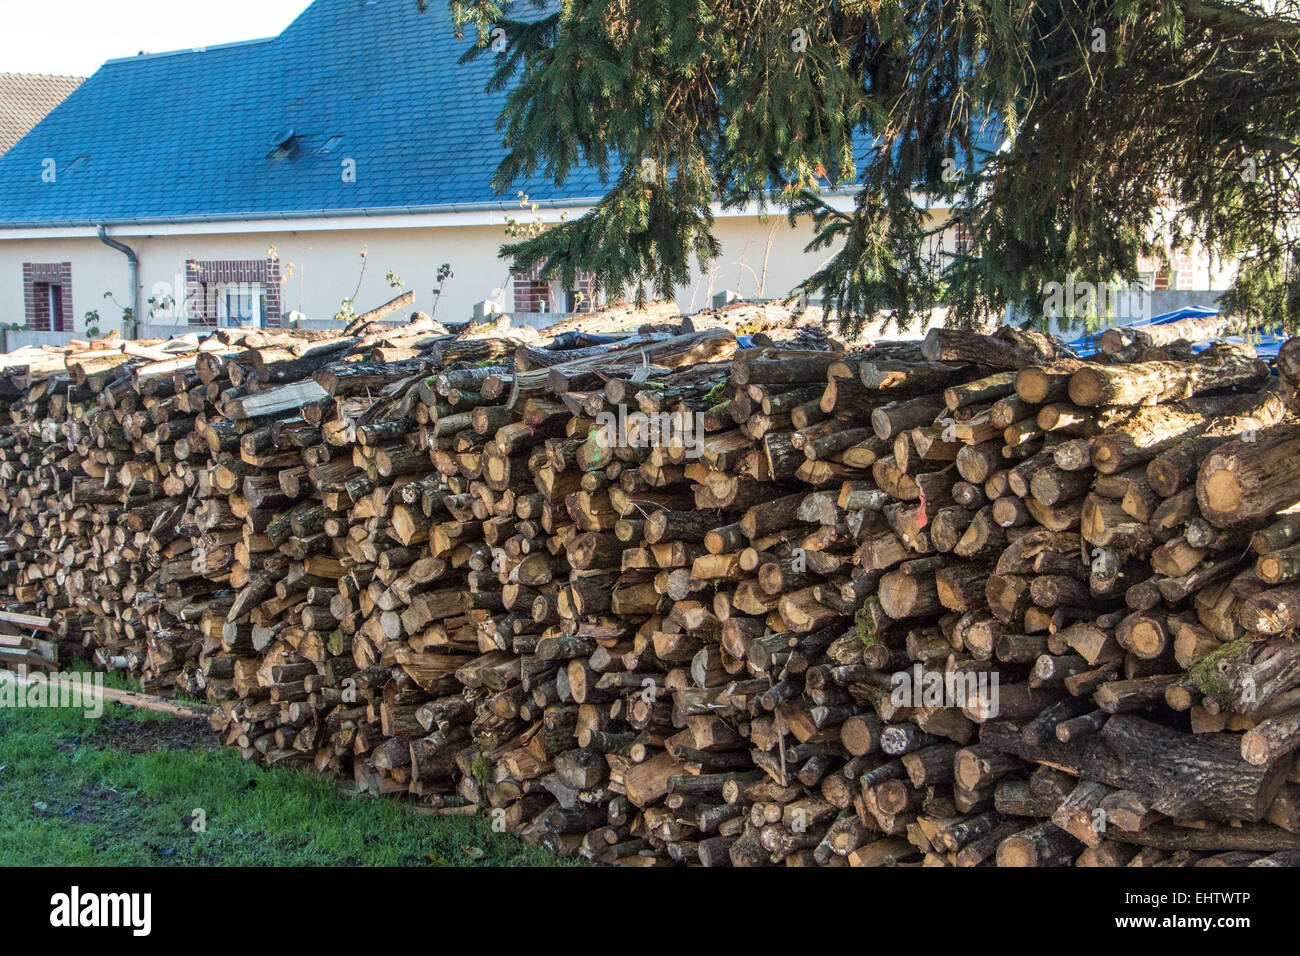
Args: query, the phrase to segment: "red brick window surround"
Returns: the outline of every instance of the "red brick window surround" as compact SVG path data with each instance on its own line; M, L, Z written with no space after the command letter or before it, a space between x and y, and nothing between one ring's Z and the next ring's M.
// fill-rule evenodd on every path
M534 269L529 273L512 276L514 310L518 313L591 312L599 308L599 293L594 277L581 273L577 277L576 287L558 296L549 281L540 278L539 269Z
M535 269L529 272L514 275L512 283L513 287L514 311L518 313L548 313L557 311L556 306L549 281L542 279L539 274L540 269Z
M24 310L26 323L32 330L69 332L74 331L71 278L72 267L70 262L50 263L39 263L25 262L23 266Z
M955 235L955 251L959 254L968 254L973 252L975 247L974 237L965 223L958 222L956 226Z
M209 326L221 323L234 325L241 324L237 318L223 317L223 298L228 304L232 294L253 308L255 318L264 327L279 327L281 323L281 276L279 258L269 257L262 259L234 260L187 260L186 265L186 313L190 325Z

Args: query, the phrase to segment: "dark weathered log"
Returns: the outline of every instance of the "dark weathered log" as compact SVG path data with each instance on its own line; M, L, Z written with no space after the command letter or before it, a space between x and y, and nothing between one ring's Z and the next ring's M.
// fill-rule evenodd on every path
M1204 316L1196 316L1160 325L1147 325L1118 327L1105 330L1098 339L1102 350L1108 354L1117 354L1136 346L1147 348L1164 346L1180 342L1194 344L1211 340L1238 330L1241 323L1239 318L1225 312Z
M1047 743L1034 747L1025 746L1016 729L995 721L981 728L981 742L1028 760L1043 762L1119 789L1133 790L1149 798L1152 809L1171 816L1193 818L1260 820L1283 780L1283 770L1243 767L1238 739L1230 734L1183 734L1125 713L1110 718L1100 732L1075 744Z
M932 361L959 361L1012 370L1051 361L1062 356L1062 349L1050 336L1004 326L993 335L946 328L933 328L927 335L922 348L926 358Z

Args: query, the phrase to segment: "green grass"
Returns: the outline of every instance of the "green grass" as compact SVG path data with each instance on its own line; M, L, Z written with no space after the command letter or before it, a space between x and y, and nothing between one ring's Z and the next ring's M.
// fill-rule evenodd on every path
M109 704L98 721L70 709L0 709L0 865L69 865L82 866L205 865L315 866L327 865L474 866L556 865L562 862L512 836L493 833L486 817L418 815L395 800L354 797L338 792L327 778L301 767L262 768L244 761L236 750L218 747L205 723ZM196 809L206 816L203 833L192 829Z

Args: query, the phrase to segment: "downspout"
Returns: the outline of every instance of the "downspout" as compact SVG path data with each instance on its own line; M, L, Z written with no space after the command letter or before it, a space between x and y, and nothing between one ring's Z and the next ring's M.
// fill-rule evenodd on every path
M131 296L131 327L127 329L125 321L122 331L123 338L134 339L139 326L140 313L139 264L138 258L134 250L123 243L108 236L105 225L99 223L97 230L99 240L106 245L121 252L127 257L128 269L128 279Z

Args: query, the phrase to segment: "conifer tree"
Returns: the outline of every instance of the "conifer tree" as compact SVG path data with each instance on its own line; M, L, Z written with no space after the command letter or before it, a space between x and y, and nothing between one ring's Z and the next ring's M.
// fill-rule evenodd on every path
M708 0L450 0L457 27L476 40L465 56L496 55L492 86L507 91L499 127L509 150L493 181L503 193L521 177L541 173L560 184L582 162L599 169L609 188L595 209L502 249L518 266L572 283L578 271L594 274L606 288L665 296L720 253L710 207L748 205L811 217L817 233L810 247L838 252L801 287L836 310L850 331L882 315L905 328L940 303L958 324L982 324L1014 305L1019 315L1041 316L1046 286L1071 279L1098 284L1135 280L1138 256L1197 242L1213 256L1240 261L1238 278L1222 304L1249 325L1300 327L1300 0ZM929 204L948 205L971 243L956 255L942 254ZM826 202L827 191L848 189L856 199L847 213Z

